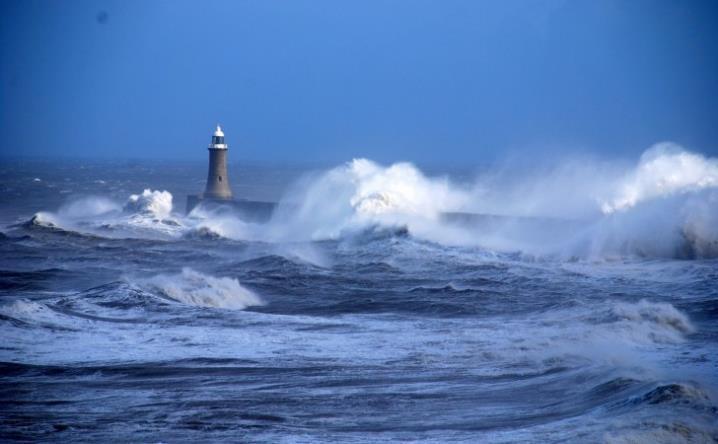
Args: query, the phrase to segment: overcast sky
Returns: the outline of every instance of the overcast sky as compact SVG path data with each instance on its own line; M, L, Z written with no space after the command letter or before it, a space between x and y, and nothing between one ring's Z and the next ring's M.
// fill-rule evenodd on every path
M0 151L24 155L203 159L215 123L223 124L234 159L262 162L339 162L360 156L384 162L407 160L423 163L478 164L513 152L536 158L559 152L582 151L633 158L655 142L671 140L708 155L718 155L718 2L621 0L521 1L400 0L186 1L22 1L0 2L0 60L1 80Z

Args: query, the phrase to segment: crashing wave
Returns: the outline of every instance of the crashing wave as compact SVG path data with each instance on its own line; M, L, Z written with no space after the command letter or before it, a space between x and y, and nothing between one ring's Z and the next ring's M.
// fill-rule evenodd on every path
M613 307L612 312L618 319L643 323L644 322L652 323L660 325L683 334L692 333L695 329L686 315L677 310L674 306L668 303L657 303L648 301L644 299L635 304L623 303L618 303Z
M428 177L408 162L382 166L366 159L356 159L347 164L306 180L288 193L284 200L293 204L281 206L271 223L272 240L318 240L347 238L375 226L405 226L413 236L445 245L477 246L496 251L567 257L603 257L635 255L649 257L701 258L718 256L718 161L688 152L673 144L659 144L646 152L634 169L619 174L614 168L590 169L578 175L572 172L575 168L558 168L557 175L531 177L509 173L505 184L498 183L489 193L479 177L473 191L453 185L446 179ZM465 223L459 223L444 214L465 214ZM567 190L573 190L570 200L563 199Z
M718 159L707 159L701 155L685 151L678 145L668 142L664 142L654 146L643 154L636 169L626 176L620 183L618 193L610 200L602 204L602 211L607 214L634 207L639 203L646 200L705 189L718 187Z
M173 198L172 194L167 191L161 191L146 189L140 194L134 194L129 197L124 207L125 211L130 213L149 214L159 219L163 219L169 216L172 210L172 202Z
M621 302L613 304L608 314L607 320L615 332L622 332L628 337L640 342L655 343L680 343L685 339L685 335L695 332L695 328L687 316L668 303L653 302L643 299L636 303L627 303Z
M162 274L142 281L143 285L155 290L167 297L176 301L190 305L205 307L223 308L240 310L252 306L262 305L263 301L255 294L241 285L238 280L227 277L215 277L198 272L190 268L183 268L180 274L170 275Z
M427 178L420 170L408 163L399 163L385 167L366 159L356 159L344 165L333 169L298 185L286 195L273 222L272 235L281 239L323 240L340 238L347 233L353 233L374 225L404 225L411 229L423 220L437 220L441 212L453 210L461 206L469 196L451 185L446 178Z
M27 299L18 299L9 304L0 305L0 314L11 320L15 320L28 325L38 325L49 328L58 329L70 329L77 327L76 323L81 321L73 322L69 317L54 310L45 304Z
M32 231L39 233L53 233L68 236L86 238L95 238L96 236L83 230L71 225L67 226L61 218L51 213L45 212L38 212L25 222L15 226L24 228L25 230ZM23 239L22 235L16 239Z
M44 228L57 229L59 230L60 228L55 217L51 213L43 212L39 212L34 215L22 225L28 228L40 227Z
M166 191L157 191L145 190L141 195L131 195L124 207L106 198L94 196L79 198L65 204L56 212L39 212L22 226L26 228L42 228L94 236L131 237L172 237L183 231L184 227L180 220L171 217L172 203L172 195Z
M339 171L339 175L346 181L352 184L352 194L349 200L350 204L359 215L372 216L390 213L417 214L423 217L437 217L438 213L452 207L459 207L464 203L466 196L451 187L447 179L430 179L423 175L416 167L409 163L396 163L386 168L366 159L355 159Z
M575 168L558 168L556 174L529 176L510 172L505 184L497 183L491 192L479 177L473 190L452 185L446 178L427 176L409 162L383 166L366 159L358 159L305 180L291 189L284 197L271 221L265 225L246 223L229 208L210 209L198 207L185 217L172 213L172 195L167 191L145 189L141 194L132 194L124 205L99 197L88 197L66 204L56 213L39 212L28 225L91 233L106 236L247 240L251 241L292 242L332 240L372 241L406 235L448 246L477 247L499 253L520 252L528 257L586 258L593 259L629 256L684 258L718 258L718 160L688 152L673 144L660 144L648 150L633 169L626 171L582 170L582 174L571 173ZM583 219L570 219L578 214ZM566 190L572 190L566 199Z

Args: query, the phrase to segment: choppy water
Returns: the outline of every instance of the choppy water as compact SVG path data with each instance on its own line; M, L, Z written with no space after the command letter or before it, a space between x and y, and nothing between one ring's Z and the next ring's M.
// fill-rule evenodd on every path
M390 219L344 218L344 212L383 209L400 193L392 186L346 203L341 188L323 201L313 192L293 195L294 213L263 227L243 223L228 213L182 215L184 194L200 191L204 172L200 166L5 163L2 168L2 232L0 240L0 433L3 440L156 442L207 441L262 442L377 442L393 440L444 442L715 442L718 438L718 260L706 253L687 261L684 254L648 254L640 236L615 250L571 248L541 253L534 242L524 248L496 248L484 231L458 231L417 222L417 211L432 212L423 201L409 198ZM243 196L268 199L278 197L296 171L237 170L234 187ZM408 187L451 202L451 192L423 181L422 175ZM309 183L313 191L335 172ZM581 220L576 236L587 236ZM141 192L145 187L169 192Z

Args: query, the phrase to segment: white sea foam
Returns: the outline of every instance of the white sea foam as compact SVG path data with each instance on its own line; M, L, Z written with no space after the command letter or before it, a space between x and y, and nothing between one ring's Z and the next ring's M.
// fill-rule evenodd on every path
M601 208L604 213L611 213L633 207L643 201L675 194L686 193L703 189L718 187L718 159L706 158L702 155L686 151L678 145L668 142L664 142L654 146L643 154L636 168L625 176L619 183L614 197L603 203Z
M611 314L616 317L611 326L618 332L623 332L630 338L639 342L654 343L679 343L685 340L685 335L692 333L696 330L687 316L670 304L653 302L644 299L636 303L615 303L611 309Z
M50 212L46 212L42 211L37 213L33 216L29 222L30 224L40 226L54 228L59 227L59 221L57 216Z
M506 168L502 170L508 177L501 178L498 171L478 178L474 187L457 186L445 178L429 178L410 163L399 163L385 167L365 159L356 159L342 166L305 179L288 193L269 227L242 235L281 241L334 239L364 231L371 226L407 227L411 235L448 245L474 245L496 250L595 257L632 254L669 257L701 257L718 255L718 193L715 189L718 172L717 161L686 151L674 144L659 144L645 152L636 167L627 169L594 160L559 162L548 170L519 175ZM475 227L447 223L439 216L445 212L475 212L503 217L483 220Z
M144 214L149 214L160 219L168 217L172 210L172 203L173 197L171 193L167 191L162 191L146 189L140 194L134 194L130 196L124 207L125 211Z
M656 345L684 343L687 335L695 332L695 328L687 316L670 304L645 300L634 303L628 302L607 302L603 309L586 312L579 309L553 311L539 317L535 321L532 333L528 335L533 348L540 356L545 357L545 347L550 348L557 356L565 353L584 356L592 360L614 360L639 361L643 358L636 353L642 349L652 350ZM499 328L512 338L511 325ZM521 330L520 336L524 341L527 336L525 326Z
M190 268L183 268L181 273L173 275L162 274L142 281L141 284L156 290L165 296L185 304L203 307L211 307L241 310L250 306L263 305L262 301L256 294L242 286L237 279L226 277L215 277L198 272Z
M366 159L357 159L334 169L306 177L287 192L269 224L246 223L231 210L207 210L200 206L187 217L172 213L172 194L167 191L145 189L142 193L131 195L120 211L120 205L106 198L88 197L68 203L56 213L40 213L34 222L106 236L226 238L284 243L353 237L375 227L395 228L404 226L412 236L446 245L476 246L495 251L520 251L532 255L599 258L628 255L693 258L718 256L718 160L691 153L674 144L663 143L646 151L635 166L626 168L619 165L594 160L556 162L552 167L519 174L507 167L478 177L473 185L458 186L444 177L428 177L409 162L383 166ZM442 217L445 212L472 212L503 217L484 219L474 224L458 224Z
M32 324L41 324L49 326L57 326L68 327L75 324L82 323L87 323L88 321L81 319L75 319L60 313L52 309L48 306L42 303L26 299L18 299L9 304L0 305L0 313L6 316L25 322Z
M130 196L124 206L108 198L95 196L88 196L74 199L61 206L57 212L39 212L32 219L32 224L60 228L66 230L102 236L143 237L177 237L186 229L182 224L182 218L172 216L172 195L167 191L155 191L147 189L140 194L134 194Z
M225 238L237 240L260 240L262 237L262 230L255 224L245 222L230 209L214 208L207 208L201 205L194 208L184 220L184 224L190 228L186 234L188 237L211 238Z
M461 207L468 197L463 191L451 185L447 178L429 178L410 163L399 163L385 167L366 159L355 159L348 163L300 183L285 196L278 215L274 219L271 234L276 239L317 239L338 238L343 234L376 224L397 225L410 225L417 230L424 221L436 221L441 212L454 210Z

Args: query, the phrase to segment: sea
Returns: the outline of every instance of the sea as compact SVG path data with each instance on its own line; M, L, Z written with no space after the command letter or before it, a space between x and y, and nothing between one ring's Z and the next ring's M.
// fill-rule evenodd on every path
M271 221L246 222L229 208L199 208L185 214L185 197L202 191L207 173L203 162L4 159L0 164L0 437L3 442L198 442L375 443L379 442L614 443L718 443L718 161L674 146L660 145L629 163L571 161L517 174L507 167L470 172L426 171L408 162L384 165L364 158L327 168L230 165L230 181L236 198L280 203Z

